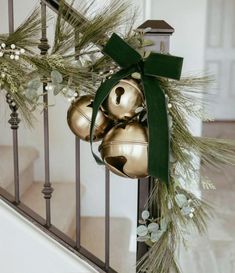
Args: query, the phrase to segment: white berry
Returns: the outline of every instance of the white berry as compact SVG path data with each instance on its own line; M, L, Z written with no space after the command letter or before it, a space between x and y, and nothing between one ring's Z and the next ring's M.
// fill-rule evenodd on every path
M1 57L5 54L3 52L0 52L0 57Z
M15 53L16 55L20 55L20 51L18 50L16 50Z
M15 56L14 55L10 55L10 59L13 59L11 60L15 59Z
M15 49L16 48L15 44L11 44L11 49Z
M19 60L19 56L17 55L16 54L14 58L16 59L14 60Z
M25 49L21 48L23 49L20 49L20 53L24 54L25 53Z
M5 76L5 73L1 73L1 77L4 78L5 78L6 74Z
M5 42L4 44L3 42L1 45L2 48L5 48L6 46Z
M192 214L191 212L189 215L190 218L193 218L194 216L193 212Z
M171 107L172 109L172 104L170 102L168 105L169 110Z
M53 90L53 86L52 85L48 85L48 89L46 90L51 91Z

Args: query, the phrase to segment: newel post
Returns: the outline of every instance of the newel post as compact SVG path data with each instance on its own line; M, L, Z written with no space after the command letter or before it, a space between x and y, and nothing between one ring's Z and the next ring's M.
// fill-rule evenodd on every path
M138 27L138 29L149 29L145 34L145 38L154 42L154 45L146 47L147 51L152 51L164 53L169 53L170 49L170 36L173 34L174 30L169 24L162 20L148 20ZM152 177L144 179L138 179L138 205L137 220L141 219L142 210L149 209L151 212L151 208L148 208L146 204L147 204L150 194L151 190L153 187L153 179ZM137 261L146 253L148 249L146 244L142 243L138 243L137 248Z

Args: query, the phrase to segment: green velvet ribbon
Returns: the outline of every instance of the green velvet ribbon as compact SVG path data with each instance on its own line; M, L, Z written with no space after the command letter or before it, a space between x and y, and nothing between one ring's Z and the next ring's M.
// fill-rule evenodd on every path
M179 80L181 75L182 66L183 62L183 58L174 56L151 52L149 56L144 61L139 53L130 46L120 37L114 33L109 40L103 50L103 53L111 57L122 69L105 81L99 88L96 93L93 104L93 112L91 122L90 139L91 149L92 153L98 164L105 164L94 152L92 147L95 121L99 109L102 104L112 89L121 79L129 77L132 73L136 72L140 73L147 107L147 115L149 135L148 156L148 173L153 177L160 179L162 182L169 183L169 159L170 139L168 121L167 104L164 91L161 88L159 80L157 77L164 77Z

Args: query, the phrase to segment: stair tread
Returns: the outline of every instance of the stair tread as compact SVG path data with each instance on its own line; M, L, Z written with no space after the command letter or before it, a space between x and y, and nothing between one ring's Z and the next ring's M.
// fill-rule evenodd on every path
M0 186L4 188L6 188L11 184L13 183L14 178L13 157L13 150L12 146L0 146ZM19 146L19 175L31 165L33 161L37 159L39 154L37 150L35 148L26 146Z
M71 226L73 219L76 214L75 209L76 205L75 196L75 183L64 182L58 183L60 182L54 183L52 181L52 186L54 190L52 194L51 203L51 212L52 224L54 225L63 232L67 234ZM45 200L41 192L43 188L44 183L40 182L34 182L27 190L22 196L21 200L25 204L40 215L45 218ZM85 191L85 187L81 184L81 196L83 196Z
M75 199L75 184L63 182L64 183L52 183L53 190L51 201L51 210L52 224L62 231L66 234L71 236L75 241L76 237L76 232L75 219L76 215L75 206L76 206ZM129 244L131 233L131 223L129 219L118 217L111 217L110 222L110 242L111 254L110 258L111 266L119 272L128 273L135 272L135 264L136 260L135 253L129 252ZM105 217L85 216L81 216L81 245L89 251L94 254L102 260L104 260L105 238ZM22 202L28 206L43 217L45 217L45 201L41 192L43 188L43 182L34 182L22 196ZM81 196L83 196L86 188L81 184Z
M127 273L135 272L136 254L129 251L129 245L131 233L131 222L128 218L114 217L110 217L110 262L111 266L118 272ZM104 261L105 253L104 254L105 244L105 217L89 217L83 216L81 219L81 245L89 251Z

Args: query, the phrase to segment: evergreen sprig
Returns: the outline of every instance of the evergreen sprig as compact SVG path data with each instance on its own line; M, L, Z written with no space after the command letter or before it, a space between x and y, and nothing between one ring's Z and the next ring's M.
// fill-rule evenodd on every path
M51 77L52 73L56 73L62 77L62 82L58 85L54 91L56 95L60 93L66 96L72 90L78 94L83 93L95 94L96 89L103 79L108 76L112 67L109 60L101 54L102 46L107 40L110 34L129 22L127 12L129 4L125 1L115 1L101 8L94 8L94 1L90 1L89 4L82 4L75 10L73 3L69 4L65 1L60 1L60 5L55 28L54 43L47 55L40 55L38 48L40 42L41 22L40 9L36 8L30 16L12 33L4 34L0 35L0 44L4 45L4 54L0 59L0 70L1 74L0 81L1 89L6 91L15 98L15 102L24 119L32 126L33 110L43 105L38 100L45 93L35 88L41 88L37 81L41 79L49 84L53 81ZM10 46L14 46L16 51L23 50L25 52L15 59L10 58L10 54L15 54ZM131 25L127 32L127 39L131 34ZM133 21L134 16L131 16L131 21ZM71 16L71 9L73 12Z

